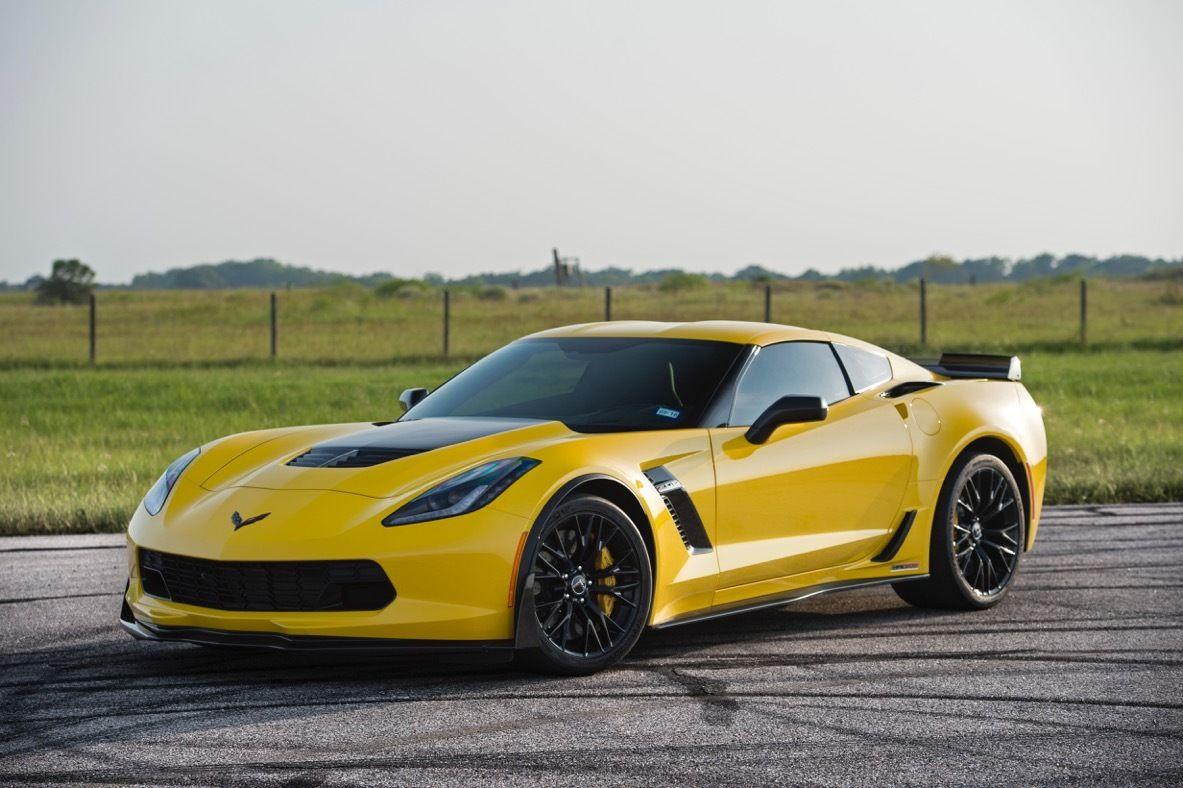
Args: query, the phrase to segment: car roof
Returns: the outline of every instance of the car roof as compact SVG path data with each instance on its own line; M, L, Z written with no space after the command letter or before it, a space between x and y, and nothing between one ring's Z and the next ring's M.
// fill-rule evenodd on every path
M766 345L780 342L798 340L828 341L837 337L826 332L792 326L755 322L710 320L689 322L619 321L578 324L551 329L531 334L529 338L560 337L596 337L693 339L722 341L743 344Z

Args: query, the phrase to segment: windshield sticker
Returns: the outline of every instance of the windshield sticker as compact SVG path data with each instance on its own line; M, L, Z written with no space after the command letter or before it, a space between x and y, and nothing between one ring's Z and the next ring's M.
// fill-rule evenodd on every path
M680 417L680 411L663 407L659 407L656 411L656 415L671 419L676 419Z

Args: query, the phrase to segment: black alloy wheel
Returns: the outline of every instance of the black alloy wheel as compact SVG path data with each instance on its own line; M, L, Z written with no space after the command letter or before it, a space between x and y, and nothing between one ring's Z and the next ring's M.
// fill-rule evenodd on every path
M980 453L965 455L954 464L942 488L934 511L929 554L929 577L923 580L902 581L892 586L902 599L915 606L954 609L984 609L994 606L1009 592L1018 570L1025 542L1026 518L1022 496L1010 468L999 458L991 454Z
M1007 586L1017 567L1019 553L1022 549L1019 540L1022 513L1021 502L1009 479L993 465L979 465L965 479L956 499L952 525L954 536L954 557L961 576L972 589L987 597L998 593Z
M522 655L532 667L563 674L583 674L602 669L623 657L633 646L646 625L652 597L652 571L646 545L632 520L612 503L594 496L579 496L559 506L541 527L530 568L533 582L524 591L531 596L539 648Z

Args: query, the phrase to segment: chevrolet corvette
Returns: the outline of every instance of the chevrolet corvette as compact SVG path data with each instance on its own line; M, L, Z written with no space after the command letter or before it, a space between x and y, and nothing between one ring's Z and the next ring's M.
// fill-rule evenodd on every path
M405 412L396 420L263 430L216 439L177 458L151 487L128 525L128 581L119 622L134 638L213 645L472 656L510 661L544 672L575 675L601 670L627 655L643 632L787 603L821 593L888 583L905 602L922 607L981 610L1003 600L1037 534L1048 452L1041 412L1021 382L1017 357L948 353L931 362L916 362L847 336L781 325L712 321L680 324L624 321L571 326L535 333L489 354L433 391L410 388L398 398Z

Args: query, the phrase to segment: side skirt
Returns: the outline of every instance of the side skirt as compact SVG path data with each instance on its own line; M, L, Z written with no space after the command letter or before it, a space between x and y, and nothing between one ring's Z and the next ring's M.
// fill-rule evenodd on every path
M859 580L837 581L808 587L781 594L766 596L700 612L689 614L649 627L655 631L681 625L701 622L723 617L756 611L762 609L782 606L811 597L831 592L848 590L909 581L927 579L929 574L900 577Z

